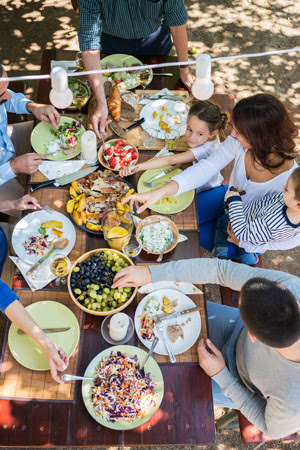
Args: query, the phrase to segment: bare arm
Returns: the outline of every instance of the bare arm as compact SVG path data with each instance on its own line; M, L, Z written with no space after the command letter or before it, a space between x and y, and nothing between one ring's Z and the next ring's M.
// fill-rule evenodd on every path
M102 74L94 74L88 76L91 83L97 102L97 106L95 111L92 117L92 122L93 128L98 138L101 138L99 132L99 127L104 135L105 133L106 135L105 128L107 124L108 110L104 91L103 84L103 79ZM89 50L82 52L84 66L86 70L100 70L102 69L100 57L100 50Z
M0 212L8 211L13 210L20 210L33 209L35 210L40 208L40 206L35 197L33 197L29 195L25 195L19 199L15 200L9 200L0 202Z
M170 29L173 41L177 54L178 61L188 61L188 41L186 29L186 24L179 26L171 26ZM194 82L195 77L189 72L189 67L185 68L180 68L180 77L182 81L186 86L190 90Z
M62 349L58 349L55 343L49 339L47 335L45 334L18 300L15 300L5 308L5 313L10 320L18 327L33 338L43 349L45 353L53 379L62 385L63 382L56 372L58 371L62 371L66 369L69 363L69 360Z

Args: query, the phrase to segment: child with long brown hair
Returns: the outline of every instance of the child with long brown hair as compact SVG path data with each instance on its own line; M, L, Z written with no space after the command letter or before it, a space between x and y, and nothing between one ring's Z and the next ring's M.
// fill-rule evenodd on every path
M194 101L191 105L188 116L186 134L189 149L185 152L159 157L134 166L124 167L120 172L120 176L127 176L134 173L151 169L156 169L172 165L192 162L196 164L201 160L208 157L218 148L220 144L226 137L224 132L228 123L228 117L226 113L222 113L218 106L209 101ZM198 189L202 191L214 188L221 185L223 178L219 172ZM184 176L185 172L184 170L181 175Z

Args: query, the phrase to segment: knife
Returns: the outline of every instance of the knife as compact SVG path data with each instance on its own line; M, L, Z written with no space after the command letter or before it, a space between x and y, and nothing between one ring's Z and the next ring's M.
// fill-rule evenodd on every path
M187 97L185 96L171 95L165 94L161 94L157 95L154 95L146 99L149 100L153 100L164 99L178 101L182 101L187 99Z
M175 170L180 167L181 167L181 164L177 164L166 170L158 173L154 175L148 180L147 179L147 183L151 183L156 180Z
M173 73L168 73L156 72L158 73L153 72L153 75L156 76L163 76L172 77L173 75Z
M71 327L67 327L63 328L48 328L42 329L43 332L49 334L47 333L62 332L67 331L71 329ZM17 332L19 335L28 334L19 328L17 331Z
M62 186L70 183L84 177L98 169L100 167L97 165L95 166L89 167L70 174L69 175L65 175L59 178L46 181L35 185L31 187L31 192L32 192L43 187L54 183L57 182Z
M202 308L201 306L197 306L195 307L186 309L179 312L177 312L173 314L164 316L159 319L162 321L163 321L180 317L187 314L190 314L197 311L201 310Z
M137 127L142 124L145 120L146 119L142 118L140 120L134 123L130 126L122 130L126 133L131 130ZM114 133L112 135L105 139L105 142L110 140L113 139L122 139L118 135ZM102 143L101 142L97 145L97 149L99 149L101 147Z

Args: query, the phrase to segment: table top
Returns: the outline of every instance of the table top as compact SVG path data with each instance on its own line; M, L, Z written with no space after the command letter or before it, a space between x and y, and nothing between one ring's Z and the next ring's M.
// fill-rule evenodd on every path
M215 436L212 396L210 379L195 361L173 363L167 362L160 363L165 385L165 394L160 408L146 424L132 431L121 432L102 427L90 417L83 403L81 393L81 383L77 382L75 386L75 395L72 400L63 402L34 400L0 399L0 446L24 446L28 447L47 446L115 446L204 445L213 443ZM109 347L102 337L100 331L103 318L83 313L77 370L77 374L83 374L90 361L103 349ZM172 220L178 221L179 231L189 237L187 241L165 256L163 262L200 257L200 244L197 222L192 226L186 224L178 214L172 216ZM68 186L59 188L48 187L38 190L34 194L38 200L43 201L54 209L67 215L65 208L65 201L68 197ZM103 236L88 233L83 237L81 230L75 225L76 231L80 242L70 255L71 261L75 261L77 254L107 246ZM44 51L41 73L49 72L50 59L72 59L75 52L57 51ZM14 277L14 288L20 291L25 291L29 289L21 274L16 271ZM157 78L153 90L165 87L176 90L179 77L173 76L172 85L166 86L165 79ZM143 252L134 261L139 264L156 264L154 257ZM45 96L45 85L49 86L49 80L44 80L39 84L38 101L48 103ZM203 320L201 336L207 337L206 309L204 296L199 296L203 306ZM53 282L41 291L39 295L56 292L59 302L59 293ZM146 57L140 59L144 62L160 62L171 59L162 57ZM137 302L137 298L125 309L126 313L133 317ZM135 334L127 344L138 346L138 339ZM190 213L197 216L196 203L194 199L195 211ZM129 181L135 186L137 180L133 178ZM141 150L143 157L147 158L147 152ZM28 179L29 185L35 180Z

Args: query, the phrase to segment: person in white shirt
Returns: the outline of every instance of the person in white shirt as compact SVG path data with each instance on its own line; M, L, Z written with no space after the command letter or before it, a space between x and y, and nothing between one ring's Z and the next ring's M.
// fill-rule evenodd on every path
M149 160L143 163L132 166L124 167L120 172L121 177L127 176L140 171L165 167L171 165L193 162L195 164L208 157L217 150L220 144L220 140L223 141L226 137L224 132L228 123L228 117L226 113L222 113L218 105L216 105L209 101L196 101L191 104L188 116L186 133L189 149L184 152L181 152L174 155L169 155ZM203 185L198 188L199 192L220 186L223 179L221 174L217 173Z
M231 117L232 133L209 157L172 178L169 183L150 192L128 196L121 203L129 201L132 207L134 202L144 202L141 206L137 208L137 215L159 200L163 196L177 195L203 185L232 161L235 162L230 176L229 185L246 192L242 197L244 206L253 200L275 192L281 192L293 170L298 167L295 159L298 155L296 148L295 138L298 132L292 117L287 108L278 98L270 94L261 93L245 98L239 101L233 110ZM200 229L200 242L202 247L212 251L214 244L216 221L224 212L223 204L225 192L223 185L221 187L198 193L197 198ZM250 244L243 241L238 242L233 233L230 231L230 240L250 252L252 251ZM264 249L282 249L282 242L264 244ZM289 243L285 242L283 249ZM255 251L260 251L255 247Z
M8 81L1 81L1 78L6 78L7 74L3 66L0 63L0 200L14 200L20 197L24 194L24 188L17 182L16 178L18 174L33 174L38 168L38 167L47 156L35 153L30 153L30 136L32 129L33 121L12 125L8 125L7 120L7 112L11 112L19 114L32 114L39 120L47 121L57 128L60 120L60 115L52 105L44 105L29 101L22 93L15 93L8 89Z
M223 259L230 259L231 246L234 246L237 254L242 263L250 265L255 265L257 261L257 255L254 253L249 253L227 240L228 236L227 229L229 224L236 238L256 246L261 250L261 246L273 242L288 242L286 249L290 249L299 245L300 231L300 169L299 167L293 171L288 180L283 192L271 194L249 203L245 206L243 205L242 198L243 193L236 192L233 187L230 188L225 197L228 206L229 214L225 214L218 219L215 240L214 256Z

